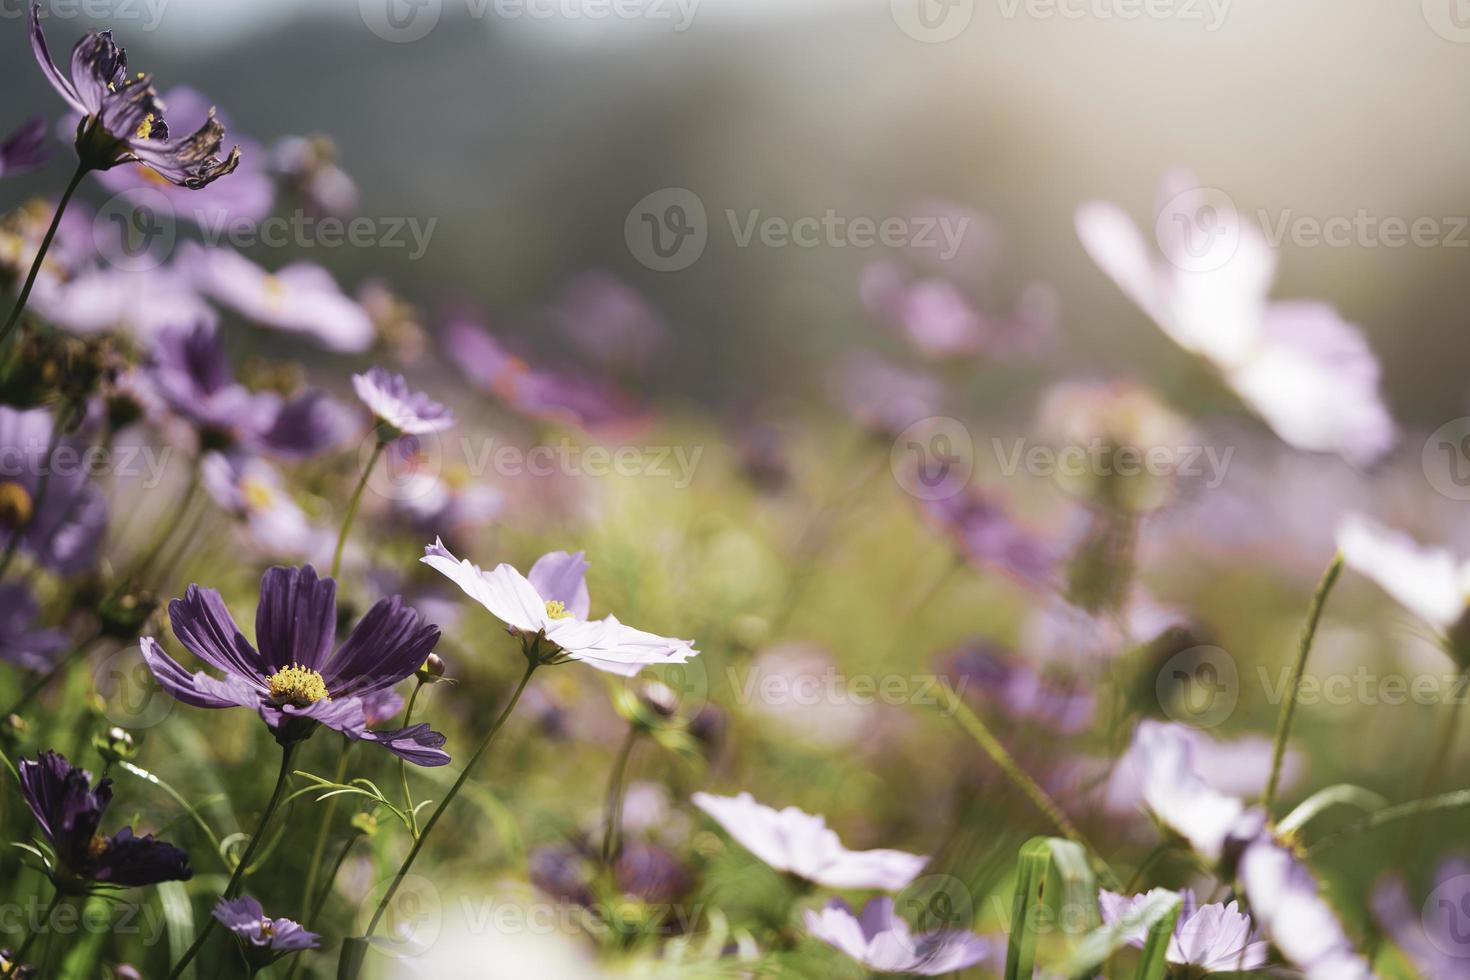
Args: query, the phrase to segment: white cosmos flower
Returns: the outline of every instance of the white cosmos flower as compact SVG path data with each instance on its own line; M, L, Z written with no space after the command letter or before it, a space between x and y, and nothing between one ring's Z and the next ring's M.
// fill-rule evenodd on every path
M1431 625L1446 632L1454 627L1466 612L1467 598L1470 594L1470 562L1461 561L1445 549L1423 546L1405 534L1385 527L1359 515L1350 515L1340 524L1337 539L1345 564L1372 580L1404 607Z
M1359 330L1324 302L1270 302L1269 294L1276 270L1276 256L1260 230L1244 221L1185 172L1167 174L1160 192L1156 236L1160 255L1155 255L1127 213L1110 202L1091 202L1078 209L1075 225L1083 246L1100 268L1178 345L1214 364L1234 391L1287 443L1302 450L1336 453L1355 465L1368 465L1383 455L1394 443L1396 430L1379 391L1380 368Z
M527 577L504 562L488 573L467 560L458 560L437 538L420 560L453 580L465 593L517 632L530 636L541 634L568 658L620 676L634 676L646 666L685 662L698 654L690 641L663 637L624 625L611 615L599 620L589 619L590 599L584 576L588 566L582 553L551 552L538 559Z
M791 806L778 811L758 803L748 792L732 798L697 792L692 797L693 803L718 823L736 841L769 866L821 886L838 889L871 889L896 892L908 886L927 864L930 858L895 850L852 851L844 847L836 832L827 827L824 817L811 815Z
M894 899L885 896L872 899L856 917L846 902L835 898L819 912L807 910L804 917L808 931L815 937L848 955L857 962L875 972L911 975L936 976L963 970L985 959L993 949L985 938L963 930L942 930L915 935L908 923L895 914Z

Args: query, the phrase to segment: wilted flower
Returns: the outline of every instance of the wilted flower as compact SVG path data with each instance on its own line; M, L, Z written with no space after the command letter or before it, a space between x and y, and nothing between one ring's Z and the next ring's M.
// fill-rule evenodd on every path
M62 755L50 751L42 753L36 761L22 760L18 767L22 793L60 865L53 874L60 890L73 891L84 889L87 883L125 887L142 886L165 881L188 880L192 875L187 854L173 845L155 839L150 835L138 837L127 827L106 838L99 831L101 820L112 799L111 780L103 779L92 789L90 772L76 768Z
M732 838L773 869L796 876L817 885L837 889L870 889L896 892L908 886L927 864L930 858L895 850L849 851L821 816L814 816L790 806L778 811L757 802L748 792L732 798L700 792L692 796L693 803L718 823Z
M1430 978L1450 978L1462 975L1470 961L1470 934L1466 933L1460 917L1463 910L1470 909L1470 861L1457 857L1443 862L1436 871L1430 901L1421 908L1411 900L1407 885L1401 873L1393 872L1374 888L1370 905L1378 925L1424 976Z
M192 248L181 260L202 292L254 323L285 332L304 335L332 351L354 354L369 349L375 337L371 318L355 300L343 293L328 271L312 263L298 262L271 273L229 248Z
M87 569L95 560L107 511L101 494L92 483L84 466L58 464L55 456L47 476L47 455L55 424L49 411L40 408L22 412L0 405L0 552L9 547L13 537L19 535L18 549L40 565L66 575ZM68 457L75 462L81 451L64 436L57 446L68 446Z
M976 964L989 955L992 946L986 939L964 930L942 930L915 935L908 923L895 914L894 899L885 896L870 900L859 915L854 916L851 906L839 899L834 899L820 912L806 910L805 925L814 937L841 951L870 970L880 973L933 976L960 971Z
M1166 955L1167 962L1192 968L1199 973L1227 973L1261 969L1267 961L1268 945L1263 941L1254 941L1251 917L1239 911L1237 902L1198 905L1193 892L1187 889L1182 892L1182 905ZM1111 926L1123 921L1159 891L1127 897L1105 890L1099 894L1103 924ZM1141 928L1126 937L1130 945L1143 949L1147 940L1147 931Z
M0 178L17 175L41 166L49 156L46 146L46 120L40 116L26 122L0 144Z
M67 637L61 630L37 627L38 604L28 588L20 583L0 584L0 660L19 666L30 671L41 672L52 668L57 653L67 645Z
M160 395L173 410L197 426L203 448L243 448L295 459L311 457L342 443L350 424L343 410L319 391L307 390L287 398L270 391L252 392L235 380L214 326L200 323L190 330L170 330L160 336L153 352L152 378Z
M1277 260L1262 233L1200 187L1191 174L1169 173L1160 191L1156 233L1163 261L1155 260L1131 219L1118 206L1101 202L1085 204L1076 215L1077 230L1085 249L1102 270L1180 346L1214 364L1234 391L1261 416L1284 441L1300 450L1337 453L1354 465L1367 465L1382 456L1395 441L1395 426L1379 394L1379 365L1357 328L1343 320L1331 306L1317 302L1271 302L1268 298Z
M299 568L271 567L262 578L256 624L258 651L241 634L218 592L193 585L168 607L173 634L199 659L224 673L223 679L184 670L152 637L142 638L143 657L165 691L186 704L203 708L243 707L256 711L280 741L289 742L309 737L319 722L355 740L375 741L407 761L424 766L446 765L450 756L442 749L445 739L423 723L389 732L368 730L363 699L391 687L413 674L439 640L439 631L396 596L380 599L333 653L336 624L336 581L319 577L310 565Z
M201 127L190 136L171 140L163 106L148 75L129 76L126 53L114 44L111 32L88 32L73 48L69 80L57 69L49 53L40 25L41 3L32 5L29 34L33 51L47 81L82 118L77 130L77 150L88 169L104 170L126 163L142 163L171 183L197 189L236 170L241 156L237 147L222 161L218 156L224 137L224 126L210 113Z
M385 441L400 434L419 435L441 432L453 426L455 421L453 412L421 392L411 391L404 377L390 372L380 367L373 367L367 373L353 375L354 391L373 414L377 423L384 432Z
M212 913L215 919L241 939L249 947L245 953L254 963L267 964L286 954L319 947L319 937L292 919L267 917L259 901L249 895L233 899L220 899ZM265 953L263 957L257 958L257 953Z
M528 655L538 655L543 662L565 659L580 661L601 670L630 677L652 664L684 663L698 654L689 641L667 638L623 625L612 614L600 620L589 620L590 598L584 576L588 567L582 553L552 552L540 557L526 577L504 562L488 573L468 561L456 559L438 539L421 560L451 579L467 594L503 622L527 644Z
M1089 690L1056 682L1012 653L988 642L976 640L966 643L942 659L943 670L960 693L983 699L1010 717L1033 721L1062 735L1078 734L1091 726L1096 713L1096 696Z
M1343 520L1338 533L1338 546L1346 566L1370 578L1397 601L1438 631L1444 647L1461 667L1470 667L1470 603L1467 598L1470 581L1470 561L1461 561L1443 548L1422 546L1405 534L1391 530L1360 516L1352 515Z
M98 181L112 193L147 189L161 194L170 207L170 215L189 221L209 231L222 232L244 222L256 222L270 213L275 201L275 188L266 167L267 160L263 149L252 141L240 139L240 163L230 180L200 189L181 188L159 176L143 164L119 167L99 174ZM179 85L165 93L161 100L174 130L193 131L208 126L214 109L211 101L199 91ZM234 129L226 115L217 114L218 124L229 130Z

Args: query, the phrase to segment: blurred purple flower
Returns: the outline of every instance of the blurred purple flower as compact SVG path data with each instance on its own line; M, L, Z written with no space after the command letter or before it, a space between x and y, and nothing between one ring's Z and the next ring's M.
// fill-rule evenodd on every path
M693 884L690 873L672 852L656 845L643 842L630 842L623 847L614 865L615 882L620 892L652 905L665 905L676 902L689 892Z
M404 699L399 693L391 688L386 688L361 695L365 724L371 729L390 721L403 711Z
M934 526L948 537L963 556L974 566L994 568L1035 589L1048 590L1056 586L1060 558L1055 545L1019 525L999 504L983 495L977 488L967 488L961 492L941 499L919 501L924 514Z
M17 175L42 166L50 156L46 144L47 124L44 118L35 116L0 143L0 178Z
M40 565L67 576L82 571L94 564L107 518L105 499L90 479L81 449L72 439L61 437L49 477L45 475L47 454L52 440L54 421L46 408L21 411L0 405L0 552L9 547L14 535L19 535L18 550Z
M839 367L834 383L836 401L858 425L884 438L892 438L919 421L941 414L944 402L944 387L939 381L925 374L895 365L872 352L860 352L848 356Z
M180 259L202 292L249 320L264 327L306 336L328 349L339 353L360 353L373 344L375 330L371 319L359 303L343 293L329 272L314 263L298 262L272 273L226 247L206 248L194 247Z
M32 5L29 32L33 52L48 82L82 118L77 130L77 150L90 169L104 170L126 163L141 163L172 183L196 190L234 171L241 161L238 146L222 161L218 156L226 131L211 111L197 131L182 139L171 139L163 104L154 90L150 75L129 75L126 53L113 42L111 31L86 33L72 50L69 79L57 69L48 50L40 22L41 3Z
M441 533L452 541L456 534L469 531L495 519L504 510L507 495L498 488L479 482L461 466L447 464L438 468L429 468L406 477L398 487L393 503L396 511L402 514L414 528L424 533Z
M334 539L330 532L312 526L306 514L292 497L275 468L261 458L242 452L209 452L201 459L201 483L218 506L241 522L244 541L251 550L268 558L312 560L329 560Z
M97 265L76 270L74 275L64 280L39 279L31 302L38 313L51 322L73 332L83 334L117 331L126 333L147 345L167 330L187 328L199 323L213 323L217 316L184 275L174 268L132 269L106 265Z
M611 384L566 370L533 368L513 354L484 328L465 319L458 319L448 326L444 340L445 349L456 366L473 386L495 397L513 411L532 421L571 425L592 430L607 426L640 421L645 411Z
M18 768L22 794L57 857L64 880L57 885L65 890L79 889L89 882L122 887L142 886L166 881L189 880L192 876L187 853L172 845L155 839L151 835L136 837L129 826L106 838L99 831L101 820L112 799L111 780L103 779L92 789L90 772L76 768L62 755L50 751L42 753L36 761L22 760Z
M455 419L451 410L429 398L426 394L410 390L404 377L390 372L380 367L373 367L367 373L353 375L353 385L358 397L371 410L379 426L385 426L394 434L422 435L446 430L454 425Z
M208 448L243 448L292 459L309 458L338 446L348 435L351 423L344 410L317 390L305 390L286 399L274 392L252 392L235 381L214 325L201 323L188 330L168 330L161 335L154 347L151 377L159 394L171 409L188 420L199 430L201 444Z
M263 149L251 140L239 138L240 164L230 180L200 189L183 188L160 177L156 172L141 164L121 167L101 173L98 181L113 194L146 189L160 192L171 207L173 216L190 221L214 235L221 235L242 222L255 223L269 214L275 202L275 188L266 167L267 160ZM167 92L161 99L175 130L194 131L207 126L214 110L212 102L201 93L185 86L178 86ZM218 124L228 129L233 128L225 115L217 114Z
M908 886L926 866L930 858L895 850L852 851L844 847L837 834L826 826L825 819L789 806L779 811L758 803L747 791L736 797L723 797L701 792L693 794L692 802L721 826L737 842L773 869L800 877L816 885L837 889L871 889L896 892Z
M833 899L819 912L807 910L804 917L807 929L814 937L839 950L875 973L933 976L964 970L980 962L991 953L991 943L984 938L963 930L944 930L914 935L908 923L895 914L894 899L885 896L870 900L857 917L845 901Z
M1276 273L1276 257L1262 233L1185 172L1168 173L1159 192L1155 231L1162 259L1155 259L1131 218L1113 203L1093 202L1080 207L1075 221L1082 244L1099 267L1178 345L1212 363L1237 394L1287 443L1301 450L1336 453L1354 465L1369 465L1384 455L1396 441L1395 426L1379 391L1380 368L1360 331L1324 302L1269 302L1269 292Z
M1036 722L1061 735L1074 735L1087 730L1096 716L1096 698L1090 691L1056 683L1010 652L984 640L970 640L944 657L942 669L959 692L984 700L1012 718Z
M667 638L623 625L612 615L600 620L590 620L590 595L584 578L588 565L581 553L551 552L538 559L526 577L504 562L488 573L466 560L459 560L438 541L426 548L422 562L442 573L528 643L549 644L552 649L541 655L579 661L604 671L631 678L649 665L683 663L698 654L689 641Z
M1236 902L1198 905L1192 890L1185 889L1181 894L1183 903L1166 955L1167 962L1194 969L1192 974L1229 973L1262 969L1268 960L1268 943L1253 939L1251 916L1241 913ZM1105 890L1099 894L1103 924L1112 926L1126 919L1159 891L1127 897ZM1147 940L1147 930L1139 929L1127 937L1127 942L1137 948L1143 948Z
M530 852L527 859L529 880L536 888L555 899L577 905L590 906L594 900L591 885L592 876L586 856L570 844L562 843L537 847Z
M358 204L358 191L350 176L336 164L336 147L325 137L289 137L276 144L273 151L273 169L288 190L307 211L317 215L347 217L356 212Z
M666 338L667 328L662 318L646 299L629 285L606 272L593 271L580 274L562 291L550 313L558 332L574 346L600 365L638 370L646 367Z
M68 645L67 636L60 630L37 627L36 622L39 611L38 603L27 587L18 583L0 584L0 661L4 661L34 672L42 672L51 668L58 652Z
M185 704L208 709L242 707L254 710L283 743L309 737L319 722L355 740L376 742L407 761L423 766L445 765L449 760L442 736L423 724L391 731L369 731L362 699L394 686L414 673L424 662L439 639L439 631L396 596L380 599L333 653L336 624L336 581L319 577L310 565L298 568L271 567L262 578L256 624L258 651L241 634L218 592L193 585L168 607L173 633L196 657L225 674L221 680L201 671L191 674L165 653L153 637L142 638L143 657L165 691Z
M1446 979L1464 976L1470 963L1470 935L1465 932L1462 915L1470 906L1470 861L1457 857L1443 862L1436 872L1429 902L1419 908L1411 899L1407 884L1400 872L1392 872L1374 887L1370 903L1375 921L1425 978Z
M320 947L320 937L293 920L267 917L259 901L249 895L233 899L221 898L213 910L212 916L247 945L246 955L253 965L266 965L289 953Z

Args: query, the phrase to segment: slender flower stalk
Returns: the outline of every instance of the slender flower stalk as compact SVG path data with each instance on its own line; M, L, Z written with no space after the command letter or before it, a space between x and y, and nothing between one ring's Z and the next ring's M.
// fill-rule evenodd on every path
M59 228L63 214L76 190L85 176L90 172L90 166L83 160L79 165L58 204L47 232L38 250L16 303L0 333L0 350L3 350L11 334L18 323L27 303L46 256Z
M39 926L31 931L12 957L10 966L2 976L6 978L17 976L42 930ZM55 901L55 894L52 900L41 904L37 913L32 920L37 923L48 921Z
M621 823L625 780L631 755L641 733L640 726L635 723L630 725L616 757L610 776L605 805L604 822L604 835L601 852L601 861L604 868L611 867L620 849Z
M318 830L317 837L308 866L301 904L302 923L310 929L314 922L314 915L308 914L312 901L327 842L341 795L335 793L328 802L327 809ZM339 755L334 782L340 785L346 777L352 745L351 740L344 737Z
M1121 884L1099 854L1057 804L1035 780L1021 768L1014 758L983 722L960 698L948 683L941 683L940 688L947 703L945 707L986 754L1062 834L1092 854L1108 887L1118 890Z
M399 771L401 787L405 803L405 811L409 816L411 833L414 837L418 836L419 831L417 815L409 783L406 760L399 758ZM403 728L410 728L412 723L412 717L418 697L425 684L422 679L418 679L407 703L404 714Z
M365 933L368 938L372 936L405 877L412 867L425 843L445 811L458 794L481 758L516 707L534 672L540 665L539 661L528 659L528 665L512 697L467 762L457 779L431 814L376 908Z
M282 761L273 793L247 846L224 889L221 898L228 899L235 897L253 857L262 841L270 820L283 798L292 770L292 761L298 742L288 742L282 746ZM176 980L198 953L212 932L216 919L211 916L205 922L194 942L169 972L167 980Z
M1297 657L1279 716L1274 742L1271 768L1263 800L1263 806L1268 815L1271 811L1277 796L1288 741L1297 703L1298 691L1326 601L1341 573L1344 559L1339 551L1333 558L1313 595L1299 644Z
M364 469L352 496L338 538L334 554L331 575L334 579L338 577L347 540L361 500L371 474L383 452L391 439L386 440L380 436L371 457Z

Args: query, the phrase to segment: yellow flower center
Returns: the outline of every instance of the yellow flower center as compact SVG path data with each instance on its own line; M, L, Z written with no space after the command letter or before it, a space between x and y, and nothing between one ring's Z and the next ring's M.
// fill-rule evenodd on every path
M260 932L262 937L267 938L273 937L275 933L275 928L274 921L268 917L262 919L260 923Z
M99 834L94 834L89 843L87 849L87 854L90 860L97 860L108 850L108 841Z
M276 672L268 680L271 699L278 702L288 702L300 705L310 704L330 699L323 677L320 672L294 664Z
M262 283L262 291L268 304L275 309L279 309L284 305L287 295L287 288L277 277L268 275L264 279Z
M138 126L135 132L135 139L148 139L152 135L156 116L150 112Z
M272 507L274 502L274 493L271 487L259 480L253 479L245 479L241 485L241 493L246 505L247 509L259 511L266 510Z
M546 613L552 619L558 620L571 617L571 613L567 611L563 602L558 600L551 600L546 602Z
M12 528L24 527L29 524L33 513L33 501L27 490L18 483L4 480L0 485L0 526Z

